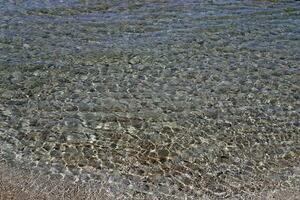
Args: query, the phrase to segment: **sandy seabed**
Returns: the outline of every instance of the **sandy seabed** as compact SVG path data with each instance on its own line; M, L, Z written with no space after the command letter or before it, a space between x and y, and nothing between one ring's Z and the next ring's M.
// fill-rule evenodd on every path
M163 1L159 0L131 1L81 1L74 0L48 1L0 1L0 162L7 163L1 165L1 199L143 199L176 200L221 199L296 199L298 192L294 188L300 185L300 90L299 85L300 59L300 2L289 0L273 1L201 0L177 0Z
M53 180L49 180L46 176L35 174L29 171L15 168L2 163L0 165L0 200L62 200L62 199L66 200L70 199L75 200L99 200L103 199L107 200L114 199L123 199L123 196L115 196L102 187L98 187L97 184L93 185L89 184L75 184L67 181ZM240 198L243 199L250 199L261 200L266 199L283 200L281 199L290 200L295 200L299 199L300 193L300 188L286 188L281 190L267 191L260 194L252 194L251 197ZM139 199L158 199L155 197L142 197ZM213 199L208 196L202 198L205 199ZM237 199L236 197L231 199Z

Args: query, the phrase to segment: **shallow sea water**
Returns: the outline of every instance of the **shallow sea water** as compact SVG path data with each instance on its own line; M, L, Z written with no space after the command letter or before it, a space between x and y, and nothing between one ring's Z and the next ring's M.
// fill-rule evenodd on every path
M299 128L300 36L300 1L226 1L158 0L136 1L101 1L75 0L33 1L29 0L7 1L0 0L0 158L2 162L43 173L50 178L56 178L73 182L97 182L113 196L123 199L199 199L246 198L259 193L300 185L300 143Z

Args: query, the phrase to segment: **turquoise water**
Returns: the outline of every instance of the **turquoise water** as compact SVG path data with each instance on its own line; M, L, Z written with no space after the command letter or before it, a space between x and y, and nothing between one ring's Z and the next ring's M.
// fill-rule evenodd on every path
M0 157L2 161L71 182L95 182L106 187L108 194L125 199L159 199L244 198L280 188L292 188L299 184L299 147L299 109L300 1L162 1L150 0L127 3L120 1L8 1L0 1Z

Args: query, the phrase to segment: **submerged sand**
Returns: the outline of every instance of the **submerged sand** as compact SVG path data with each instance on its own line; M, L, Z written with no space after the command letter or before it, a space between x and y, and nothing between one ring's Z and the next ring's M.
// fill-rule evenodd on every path
M300 90L299 85L300 59L300 2L291 0L281 1L192 0L98 1L81 1L73 0L39 1L28 0L24 1L1 1L0 12L0 160L10 165L1 167L2 196L19 198L80 199L170 199L175 200L210 199L247 199L262 196L269 200L273 194L280 199L294 198L293 188L300 185L300 115L299 108Z
M0 200L75 200L104 200L123 199L123 196L116 196L106 190L108 188L100 188L95 184L85 184L79 183L75 184L71 182L58 180L52 180L42 175L34 174L29 171L12 167L2 163L0 165ZM277 200L298 200L300 195L300 188L286 188L284 189L280 189L268 191L258 194L252 194L248 197L244 197L245 199L266 200L270 199ZM142 196L135 199L158 199L153 196L145 197ZM214 197L205 196L205 197L200 198L204 200L214 199ZM239 198L226 198L229 199L241 199Z

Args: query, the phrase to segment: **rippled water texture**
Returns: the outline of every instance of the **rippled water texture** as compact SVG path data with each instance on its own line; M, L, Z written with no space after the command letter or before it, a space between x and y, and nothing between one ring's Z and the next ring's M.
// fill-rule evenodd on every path
M299 87L300 77L300 1L192 1L188 0L106 1L38 1L24 0L8 1L0 0L0 157L3 162L44 173L51 178L63 179L73 182L97 182L113 196L124 196L120 199L202 199L239 198L277 189L292 188L300 185Z

